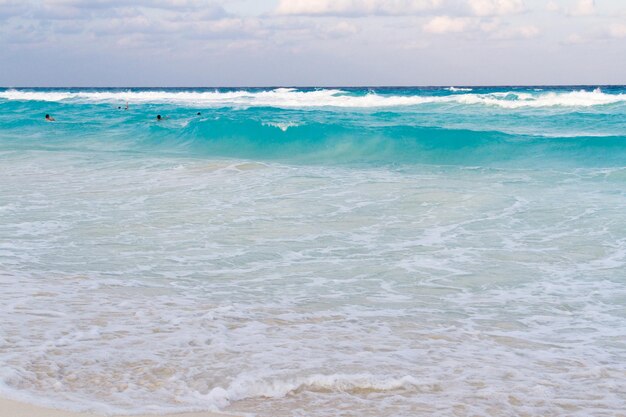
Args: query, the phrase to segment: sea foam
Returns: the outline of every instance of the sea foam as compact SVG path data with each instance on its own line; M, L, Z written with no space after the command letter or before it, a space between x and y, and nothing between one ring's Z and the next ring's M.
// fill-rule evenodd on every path
M256 107L301 108L337 107L342 108L365 108L415 106L441 103L495 106L512 109L526 107L587 107L622 103L626 102L626 94L608 94L599 90L589 91L583 90L552 92L527 92L505 91L481 94L469 93L467 89L450 90L456 94L440 96L423 94L415 95L397 95L372 92L362 95L355 95L339 89L325 89L301 91L296 89L281 88L272 90L206 91L155 91L151 90L137 91L34 91L10 89L0 92L0 98L8 100L55 102L63 101L121 103L127 101L134 104L141 103L167 103L215 107Z
M289 89L209 90L3 89L0 109L0 395L45 406L115 415L213 410L273 417L351 415L362 417L464 415L616 416L626 408L626 330L625 325L626 207L626 109L621 103L625 88L475 88L471 92L436 89ZM43 120L46 113L56 116L55 124ZM129 98L129 111L117 108Z

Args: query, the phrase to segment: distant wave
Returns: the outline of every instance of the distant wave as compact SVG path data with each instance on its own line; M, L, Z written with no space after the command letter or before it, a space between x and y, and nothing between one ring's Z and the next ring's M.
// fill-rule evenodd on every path
M447 91L456 92L468 92L474 90L471 88L461 88L452 86L448 88L446 88Z
M217 107L242 107L311 108L333 107L340 108L377 108L415 106L431 104L449 104L493 106L507 109L553 107L587 107L607 105L626 102L626 94L609 94L597 89L593 91L578 90L566 92L527 92L509 91L480 94L463 92L459 94L460 90L449 88L457 94L443 95L389 95L372 92L360 95L337 89L323 89L311 91L303 91L287 88L259 91L240 90L236 91L98 91L35 91L13 89L0 91L0 99L11 100L53 102L66 102L119 103L127 101L133 104L166 103L194 106Z

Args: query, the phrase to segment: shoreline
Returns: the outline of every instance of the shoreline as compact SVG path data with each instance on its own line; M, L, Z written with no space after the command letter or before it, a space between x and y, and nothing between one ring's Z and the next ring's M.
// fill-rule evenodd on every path
M0 413L2 417L105 417L104 415L87 412L74 412L38 406L22 402L0 397ZM154 417L158 416L175 417L241 417L231 414L220 413L206 411L206 412L177 413L173 414L144 414L124 416L119 417Z

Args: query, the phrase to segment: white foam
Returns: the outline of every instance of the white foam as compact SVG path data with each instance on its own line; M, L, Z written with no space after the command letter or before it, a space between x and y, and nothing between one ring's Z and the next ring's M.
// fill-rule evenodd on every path
M512 92L485 94L471 94L455 96L459 103L468 104L482 104L513 109L525 107L588 107L620 103L626 102L626 94L607 94L597 91L590 92L581 90L561 93L551 92L536 94Z
M263 122L263 125L266 126L276 127L277 128L284 132L285 132L291 127L296 127L301 125L301 123L293 122Z
M469 88L463 88L451 86L452 87L447 88L446 90L453 92L466 92L473 91L473 89Z
M13 89L0 92L0 98L10 100L57 102L74 101L78 102L111 103L129 102L133 104L168 103L195 106L218 107L259 107L298 108L321 107L366 108L415 106L433 103L442 103L495 106L510 109L526 107L588 107L626 102L626 94L607 94L597 89L593 91L545 92L526 93L513 91L482 94L467 93L444 96L410 95L385 95L372 92L365 95L356 95L337 89L323 89L312 91L301 91L281 88L267 91L248 91L244 90L224 92L216 91L128 91L124 92L104 91L52 92L17 90ZM451 91L461 91L457 89Z
M221 409L229 405L233 402L253 398L272 398L279 399L299 391L332 391L336 392L375 391L412 390L421 386L425 387L435 385L407 375L396 378L383 377L370 374L357 374L353 375L347 374L316 374L311 376L282 380L256 380L245 377L236 379L226 388L219 387L213 388L206 396L217 408Z
M40 404L110 414L173 412L216 409L277 417L300 415L323 417L343 412L364 417L432 415L613 415L625 409L623 300L626 292L623 276L626 248L622 171L458 169L453 167L419 167L402 170L259 164L243 161L128 156L110 153L23 152L5 156L0 167L0 199L16 206L0 215L0 220L0 305L0 394ZM15 239L15 230L29 230Z

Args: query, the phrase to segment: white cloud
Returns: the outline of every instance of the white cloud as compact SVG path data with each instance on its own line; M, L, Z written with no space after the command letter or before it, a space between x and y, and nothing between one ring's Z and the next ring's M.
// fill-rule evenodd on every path
M615 24L610 26L609 30L609 34L613 37L618 38L625 38L626 36L626 24Z
M568 14L575 16L583 16L592 15L595 11L595 0L578 0L578 1L574 8L570 10Z
M423 30L428 33L437 34L458 33L465 32L474 34L474 39L510 40L535 38L542 32L536 25L525 25L511 26L505 21L499 18L491 18L487 19L480 17L452 17L443 15L435 17L431 19L423 26ZM482 36L477 35L482 34Z
M433 18L426 23L423 28L424 31L430 33L435 34L456 33L461 32L467 29L470 23L469 19L465 18L454 18L447 16L438 16Z
M227 40L260 39L268 35L259 19L252 17L242 18L228 14L217 1L201 0L109 0L44 0L38 3L27 3L28 11L19 16L32 27L30 31L59 44L66 43L70 45L87 43L97 41L101 49L115 45L141 47L170 44L174 45L193 40ZM20 20L11 20L11 16L6 24L0 24L0 46L2 46L2 32L7 32L5 39L9 39L13 33L19 33ZM2 6L8 4L7 0L0 0L0 11ZM25 37L23 43L35 37Z
M541 30L537 27L532 25L526 25L528 26L524 26L517 28L517 33L518 33L523 37L529 39L527 38L532 38L538 36Z
M211 7L215 2L211 0L136 0L132 1L126 0L43 0L35 3L39 3L44 6L55 7L73 7L81 9L106 9L124 7L146 7L177 10L194 9L199 9L203 7Z
M555 1L550 1L546 4L545 8L547 11L552 12L557 12L561 10L561 9L557 2Z
M414 14L438 8L442 4L442 0L280 0L275 14L284 15L321 15L352 16L377 15L395 15Z
M478 16L485 16L506 15L519 13L525 10L524 4L522 0L468 0L468 3L474 14Z

